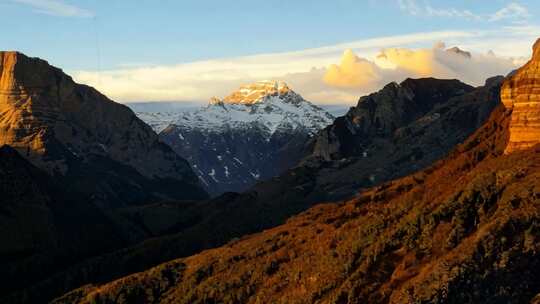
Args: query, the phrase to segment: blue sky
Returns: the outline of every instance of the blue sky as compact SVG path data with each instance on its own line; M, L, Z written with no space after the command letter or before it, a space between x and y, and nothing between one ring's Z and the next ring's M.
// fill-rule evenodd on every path
M511 45L501 46L503 38L520 39L516 45L515 56L527 56L528 47L538 28L534 22L540 10L539 1L478 0L474 1L383 0L377 1L345 0L248 1L170 0L155 1L143 0L0 0L0 50L20 50L29 55L43 58L77 76L83 73L105 73L119 70L176 66L183 64L218 59L236 58L261 54L277 54L346 44L375 38L447 32L462 33L484 33L474 38L480 41L458 35L444 35L430 39L411 39L381 47L428 47L439 40L452 43L460 43L479 48L471 51L485 52L489 49L498 50L500 55L509 56L513 51ZM127 100L154 99L149 95L122 97L95 79L89 77L80 77L117 98ZM326 53L318 65L314 63L319 55L312 56L305 69L324 68L331 59ZM197 99L196 94L171 91L170 96L154 97L161 99ZM333 62L337 62L344 49L333 55ZM237 80L258 80L255 75ZM300 72L297 67L289 73ZM204 99L208 94L198 94ZM358 54L366 56L374 54ZM116 87L128 85L124 83Z

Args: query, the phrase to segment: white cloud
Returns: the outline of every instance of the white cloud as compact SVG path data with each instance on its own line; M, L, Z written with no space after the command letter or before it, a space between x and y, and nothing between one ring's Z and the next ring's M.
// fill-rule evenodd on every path
M490 16L489 17L489 21L497 21L505 19L527 19L531 16L527 8L517 3L511 3Z
M358 57L349 50L344 53L343 58L339 66L333 66L327 70L324 79L328 85L338 88L346 87L353 92L361 93L370 92L380 88L391 81L399 82L407 78L433 77L443 79L458 79L471 85L481 85L489 77L497 75L504 75L516 68L518 64L513 59L498 57L494 53L480 54L476 53L472 54L455 48L445 49L443 44L437 43L435 47L417 49L395 48L384 49L372 60Z
M271 79L281 79L309 71L313 68L323 68L336 62L340 57L343 50L350 49L361 51L365 54L374 54L382 48L400 45L408 45L420 43L430 43L434 40L470 38L474 37L475 33L456 31L442 31L375 38L323 47L298 51L231 58L216 59L168 66L151 66L131 68L123 68L101 72L91 71L74 71L74 77L79 81L94 86L115 100L124 101L169 101L173 100L202 101L208 100L212 96L224 96L241 84L258 80ZM298 88L299 92L307 96L312 93L317 96L323 96L322 91L316 94L310 90L308 84L302 83ZM295 87L293 83L302 82L296 77L291 84Z
M380 69L377 65L366 59L360 58L354 54L352 50L349 49L345 51L340 64L333 64L328 67L323 79L325 83L331 86L344 88L365 87L370 85L373 83L380 81Z
M85 18L94 17L94 13L88 10L66 3L61 0L10 0L13 2L26 5L32 7L35 12L54 16L69 17L80 17Z
M527 8L515 2L509 4L494 13L485 15L475 13L469 10L461 10L454 8L435 8L429 4L426 0L424 4L420 4L415 0L397 0L400 9L414 16L441 17L454 18L461 18L479 21L489 21L491 22L505 20L510 20L518 22L522 22L531 16Z
M320 103L354 103L361 95L373 92L391 81L401 81L407 77L432 76L458 78L476 85L482 83L485 78L501 73L505 74L522 61L515 59L529 56L531 47L540 29L533 27L511 27L493 31L453 31L420 33L398 36L382 37L299 51L209 60L173 65L152 65L140 67L125 67L101 72L91 71L76 71L72 73L77 81L94 86L115 100L123 102L132 101L193 101L204 102L213 96L224 96L244 83L267 79L277 79L286 81L295 90L307 99ZM457 45L465 49L474 51L472 62L441 55L430 46L437 41L444 41L451 46ZM324 79L328 69L333 70L340 76L344 73L352 79L350 83L340 78ZM345 67L338 65L332 68L333 64L339 63L343 53L346 49L350 49L348 62L354 63ZM498 55L490 57L486 55L491 49ZM417 66L410 63L415 61L425 64ZM352 53L362 54L362 59ZM427 70L426 63L432 64Z
M400 9L412 15L420 15L424 10L417 4L416 0L398 0L398 4L400 7Z
M405 11L409 14L416 16L441 17L455 17L473 19L481 19L481 17L475 14L468 10L460 10L453 8L435 8L426 2L422 5L415 0L398 0L398 4L401 10Z

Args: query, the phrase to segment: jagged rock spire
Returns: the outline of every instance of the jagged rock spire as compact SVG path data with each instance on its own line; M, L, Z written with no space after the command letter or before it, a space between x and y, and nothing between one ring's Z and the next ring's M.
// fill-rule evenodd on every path
M508 79L505 81L501 90L501 100L505 107L512 111L509 133L510 131L510 136L508 145L506 151L508 153L513 151L525 149L540 143L540 39L538 39L533 47L533 55L531 60Z

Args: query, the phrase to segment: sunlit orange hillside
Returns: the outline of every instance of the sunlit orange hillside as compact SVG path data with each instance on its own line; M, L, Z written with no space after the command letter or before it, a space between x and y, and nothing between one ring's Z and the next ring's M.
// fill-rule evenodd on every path
M534 97L540 86L540 74L535 70L540 58L536 47L532 61L503 84L504 103L497 108L486 123L445 159L425 170L365 191L356 198L341 204L319 205L289 220L284 225L230 242L225 246L182 259L175 260L106 284L86 285L58 299L54 303L349 303L529 303L540 293L540 264L540 149L526 136L526 145L515 145L521 141L519 134L535 131L536 125L526 123L535 120L540 106ZM509 152L508 145L515 147Z

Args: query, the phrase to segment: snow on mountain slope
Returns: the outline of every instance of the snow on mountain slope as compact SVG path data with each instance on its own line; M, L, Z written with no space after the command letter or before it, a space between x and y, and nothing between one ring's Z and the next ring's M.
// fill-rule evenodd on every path
M257 124L267 130L266 136L271 136L277 129L284 128L288 129L305 128L311 135L333 122L333 117L321 108L312 104L293 91L283 82L265 81L243 86L239 90L222 100L214 98L210 101L209 105L194 112L186 112L180 115L174 124L190 129L200 129L209 130L221 128L225 125L234 128L240 128L255 124Z
M139 117L145 121L160 133L160 137L180 155L188 159L197 175L210 193L217 194L229 191L244 191L258 181L275 176L292 166L302 157L302 150L306 141L320 130L333 122L333 116L321 108L305 100L281 81L265 81L242 86L239 90L222 99L212 98L208 105L193 111L148 113L138 113Z
M173 111L168 111L166 112L136 112L136 115L154 129L158 134L162 131L177 119L180 113Z
M190 112L200 109L202 105L201 103L186 101L180 102L145 102L127 103L126 105L132 109L137 115L140 118L153 128L158 133L177 120L180 115L185 112Z

